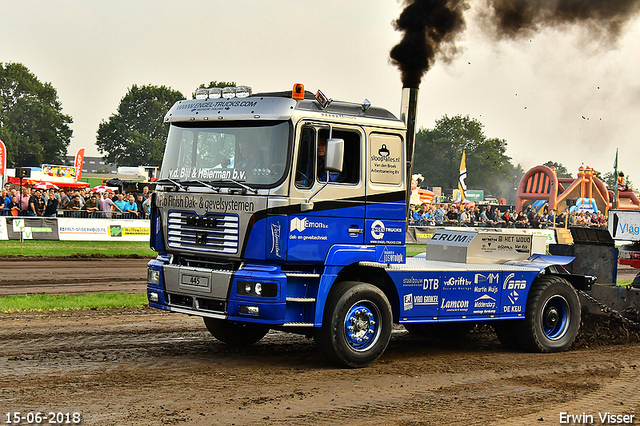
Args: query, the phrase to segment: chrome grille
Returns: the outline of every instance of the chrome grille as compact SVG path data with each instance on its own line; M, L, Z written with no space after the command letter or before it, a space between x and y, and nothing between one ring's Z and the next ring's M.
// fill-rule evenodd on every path
M238 253L239 241L239 219L237 215L221 214L208 214L204 216L199 216L192 212L170 211L168 215L168 247L176 249L183 249L217 253L234 254Z

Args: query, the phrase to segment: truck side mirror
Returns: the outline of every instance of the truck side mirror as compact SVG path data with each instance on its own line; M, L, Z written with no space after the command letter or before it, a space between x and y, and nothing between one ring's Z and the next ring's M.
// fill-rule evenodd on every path
M325 169L330 172L335 172L340 173L343 169L344 145L344 139L329 139L327 142L325 158Z

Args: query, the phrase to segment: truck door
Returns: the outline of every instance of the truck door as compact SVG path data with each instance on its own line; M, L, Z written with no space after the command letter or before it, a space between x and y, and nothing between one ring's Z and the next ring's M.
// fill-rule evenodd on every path
M372 132L369 137L366 158L367 181L365 235L365 244L384 245L401 245L405 244L406 222L406 191L404 143L400 135L390 133Z
M289 221L288 248L287 257L289 261L321 261L325 259L328 249L335 244L363 244L365 207L364 196L363 169L364 133L359 127L334 125L330 128L319 124L308 123L302 125L298 134L298 148L294 168L294 177L291 184L291 207ZM328 138L344 140L343 170L339 173L328 173L324 168L324 148Z

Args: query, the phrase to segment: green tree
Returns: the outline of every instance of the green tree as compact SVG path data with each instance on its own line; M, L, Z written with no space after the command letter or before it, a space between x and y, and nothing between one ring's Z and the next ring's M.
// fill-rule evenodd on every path
M162 121L166 113L174 103L185 98L181 93L165 86L141 86L133 85L122 99L119 105L117 113L110 116L108 120L100 123L97 134L96 144L100 153L104 154L105 161L109 163L115 163L120 166L161 165L169 126Z
M424 186L441 186L447 189L457 188L462 153L466 151L467 189L481 189L500 198L504 197L511 201L515 201L515 193L520 179L524 173L519 165L515 168L511 163L511 158L506 155L507 143L504 139L493 138L487 139L483 131L483 125L476 119L460 115L449 117L445 115L437 121L434 129L420 129L416 135L415 153L412 172L421 174L425 177Z
M546 161L543 165L548 167L551 168L555 168L556 173L557 177L562 178L571 178L573 177L569 171L567 170L565 166L560 163L555 162L551 161Z
M62 107L57 95L56 89L49 83L42 83L23 65L19 63L0 63L0 138L5 144L7 148L7 167L26 166L38 166L44 163L63 164L72 135L72 131L69 126L73 122L70 116L62 113Z

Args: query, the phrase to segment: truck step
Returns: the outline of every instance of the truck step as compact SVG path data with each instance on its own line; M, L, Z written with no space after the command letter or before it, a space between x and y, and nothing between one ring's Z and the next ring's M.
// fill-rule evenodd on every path
M284 274L288 277L293 277L312 278L319 278L320 274L315 273L297 272L288 272Z
M312 323L300 322L287 322L283 324L283 326L288 327L314 327L314 324Z
M299 297L287 297L286 300L288 302L308 303L312 303L316 301L316 299L315 298Z

